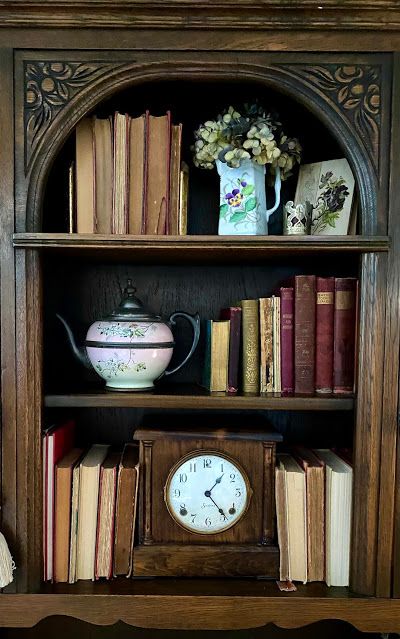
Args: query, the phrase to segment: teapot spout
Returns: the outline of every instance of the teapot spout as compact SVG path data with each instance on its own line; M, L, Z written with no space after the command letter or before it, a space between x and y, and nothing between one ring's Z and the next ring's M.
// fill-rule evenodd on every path
M56 313L57 318L61 321L65 328L72 351L76 359L87 368L91 370L92 366L87 356L85 347L78 347L75 340L74 336L70 327L64 318L60 315Z

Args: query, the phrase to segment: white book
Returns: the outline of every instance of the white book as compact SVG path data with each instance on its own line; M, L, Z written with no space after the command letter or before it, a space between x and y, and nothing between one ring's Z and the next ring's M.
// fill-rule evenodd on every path
M304 471L292 456L288 454L278 454L279 469L285 470L286 500L286 511L288 556L289 566L289 580L294 581L307 582L307 527L306 504L306 476Z
M326 512L326 580L327 586L349 586L350 549L352 503L352 486L353 472L351 466L330 450L320 449L314 451L325 464L326 490L325 496Z
M273 349L274 371L274 385L273 390L277 393L281 393L281 347L280 324L280 307L281 301L279 296L272 296L273 304Z
M94 580L95 576L95 559L98 503L99 489L100 468L108 452L109 446L97 444L92 446L80 465L79 504L76 567L76 579L89 579Z

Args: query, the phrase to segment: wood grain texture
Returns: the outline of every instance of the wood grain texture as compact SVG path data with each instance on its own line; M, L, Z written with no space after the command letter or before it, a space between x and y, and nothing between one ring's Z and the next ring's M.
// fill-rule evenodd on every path
M67 615L98 625L110 625L120 620L135 627L182 630L234 630L261 627L271 623L283 628L292 628L308 625L322 619L341 619L366 632L400 632L400 604L398 600L355 598L348 595L345 589L312 588L299 586L297 593L278 593L276 584L259 583L256 588L256 594L246 595L246 586L241 582L241 594L233 595L234 582L223 588L218 580L213 594L201 594L202 589L193 588L187 580L179 582L174 580L168 587L170 594L158 594L154 585L148 589L128 581L125 592L131 588L132 594L112 594L112 590L108 585L100 595L92 594L99 584L82 583L73 587L74 594L55 594L59 588L50 594L5 595L0 598L0 616L5 627L31 627L46 616Z
M400 15L397 5L389 0L382 0L374 5L370 2L362 4L348 0L341 3L336 0L324 2L323 8L317 1L303 0L294 4L288 1L279 3L274 0L263 2L251 0L236 4L229 0L220 0L211 6L204 2L197 3L193 0L183 0L165 3L155 0L146 4L141 0L131 0L127 2L119 2L88 0L75 3L58 1L42 3L32 0L28 2L17 0L11 3L4 3L0 8L0 26L6 26L35 28L44 27L102 27L107 29L128 27L132 29L145 28L154 28L158 29L175 28L191 29L196 28L269 30L274 28L311 30L316 29L332 29L344 31L351 29L373 29L395 31L400 28Z
M385 346L385 365L383 389L382 436L380 464L381 468L377 568L377 583L376 592L377 596L391 596L392 565L393 567L393 595L400 598L400 492L399 488L400 466L400 451L398 440L399 357L400 335L399 313L400 285L400 230L398 222L398 214L400 203L400 191L398 187L398 176L400 172L400 163L396 149L396 140L400 139L400 60L398 53L395 57L392 115L392 143L390 161L390 204L388 222L388 231L394 240L388 259ZM396 471L396 444L398 466Z
M352 533L350 581L351 588L356 592L375 596L376 582L379 505L379 492L382 412L383 370L384 346L382 337L385 327L385 305L387 266L387 258L376 254L362 256L361 264L358 371L359 385L356 406L356 420L354 442L353 524Z
M1 443L2 447L1 464L1 516L2 530L14 555L18 558L19 550L17 546L17 513L18 509L16 471L17 440L16 398L15 345L15 299L14 254L11 239L11 235L14 229L14 192L12 166L13 162L13 139L14 135L13 118L13 84L12 77L13 53L11 49L0 49L0 80L5 92L4 98L0 105L0 134L2 141L2 169L0 173L0 196L2 204L0 219L0 262L1 356ZM9 591L15 590L15 583L8 587Z
M17 356L16 367L18 392L17 397L18 448L17 453L17 524L19 551L17 578L18 590L24 591L38 587L42 573L42 462L41 450L42 344L42 312L40 257L36 251L16 251L16 302L18 310L16 332Z

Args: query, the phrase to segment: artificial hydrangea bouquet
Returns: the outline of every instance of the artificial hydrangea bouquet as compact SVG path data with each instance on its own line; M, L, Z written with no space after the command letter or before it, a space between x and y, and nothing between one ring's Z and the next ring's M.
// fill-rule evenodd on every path
M300 162L302 149L297 138L288 138L283 131L280 123L275 116L267 112L257 104L245 104L241 113L232 106L217 116L217 120L208 120L194 132L195 143L192 149L194 153L194 164L199 167L210 169L214 167L217 160L225 163L232 168L238 168L243 160L250 160L254 163L260 165L270 165L270 173L274 177L279 166L282 181L289 177L295 164Z

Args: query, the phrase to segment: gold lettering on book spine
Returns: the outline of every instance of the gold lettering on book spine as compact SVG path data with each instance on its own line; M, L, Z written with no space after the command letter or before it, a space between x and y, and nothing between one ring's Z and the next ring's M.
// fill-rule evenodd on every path
M318 292L317 295L317 304L333 304L334 297L333 292Z
M335 308L338 310L347 310L353 308L354 304L354 291L337 291L335 301Z

